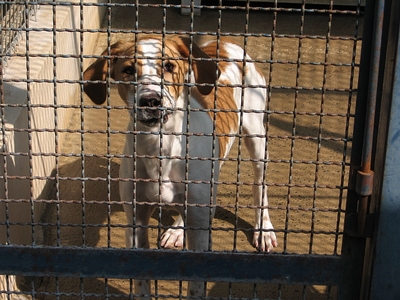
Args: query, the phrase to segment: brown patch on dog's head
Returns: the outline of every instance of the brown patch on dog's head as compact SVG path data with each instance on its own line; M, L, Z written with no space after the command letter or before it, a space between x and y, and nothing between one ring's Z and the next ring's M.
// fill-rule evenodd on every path
M124 55L127 49L133 44L120 41L110 46L109 51L108 49L104 50L99 59L98 59L86 69L83 75L83 79L88 82L84 82L84 91L94 103L99 104L103 104L106 100L107 92L107 88L106 81L108 77L114 78L113 67L118 58L117 56Z
M172 39L177 44L177 49L183 57L188 59L188 62L192 61L192 66L198 91L204 95L210 94L213 89L217 79L218 79L218 68L216 62L208 55L195 43L190 41L190 39L186 37L177 36Z

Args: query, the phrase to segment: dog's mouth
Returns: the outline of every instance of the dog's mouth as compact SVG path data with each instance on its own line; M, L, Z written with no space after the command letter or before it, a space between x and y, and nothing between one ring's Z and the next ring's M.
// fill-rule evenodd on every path
M168 121L169 117L172 113L172 111L159 107L141 107L137 109L137 120L142 124L148 127L154 127L162 123L164 124Z
M137 101L136 118L137 121L145 126L150 127L155 127L166 123L173 112L174 102L170 99L169 94L164 91L164 96L159 92L154 91L150 90L141 91L140 97ZM170 100L171 106L170 108L162 104L164 99Z

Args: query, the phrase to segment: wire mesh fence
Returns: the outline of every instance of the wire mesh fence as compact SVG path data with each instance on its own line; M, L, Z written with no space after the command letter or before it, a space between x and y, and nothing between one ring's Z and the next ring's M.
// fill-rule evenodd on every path
M150 249L163 248L164 232L170 228L183 229L182 246L172 248L193 250L186 233L202 231L210 238L205 250L263 255L254 246L253 235L260 231L255 224L255 212L267 205L273 228L260 228L276 235L278 244L272 252L290 255L319 255L340 256L344 219L360 52L363 15L361 2L354 1L351 6L337 6L334 0L317 5L303 1L293 4L281 3L193 2L186 6L176 2L144 1L118 1L101 3L79 2L41 2L36 22L32 21L24 28L5 22L2 28L2 41L7 32L21 32L22 41L13 53L7 54L9 68L3 68L1 113L3 142L2 181L4 188L0 209L1 244L89 248L124 248L129 239L128 247L141 248L147 245L136 242L142 231L148 231ZM32 298L98 299L147 297L132 280L109 278L21 278L17 289L12 288L14 276L4 276L0 294L5 299L26 295ZM336 299L336 286L296 285L226 282L209 282L205 287L209 298L318 299ZM183 107L162 105L152 110L160 111L156 126L146 126L138 115L153 109L140 109L141 91L157 86L159 94L146 97L152 100L168 92L165 102L187 100ZM186 298L186 286L184 282L158 280L151 286L150 295L156 298ZM171 56L171 36L189 36L189 55ZM214 62L216 66L205 77L218 76L212 83L194 81L198 66L203 62ZM207 228L197 228L192 222L192 208L206 208ZM225 88L232 90L238 101L237 107L218 104ZM87 66L100 61L105 62L100 68L104 78L84 77ZM87 84L95 84L95 94L103 93L105 104L93 103L85 93ZM198 90L207 85L214 89L209 108L202 103ZM265 80L255 83L241 79L254 65ZM265 95L265 106L254 108L257 99L246 97L248 90L256 90ZM196 46L210 47L212 39L217 41L211 54L200 58L195 56ZM157 53L142 50L139 45L150 38L159 41ZM248 145L253 140L263 140L262 156L255 157ZM269 204L253 202L253 190L267 191ZM228 39L243 49L234 48L236 57L224 53L223 42ZM128 52L113 52L117 41L132 42ZM100 27L88 28L89 18L105 15ZM168 122L177 116L182 115L183 127L170 129ZM141 223L144 206L152 206L149 224ZM229 126L237 123L236 131L222 132L217 125L222 122ZM221 155L224 143L235 138L228 156ZM261 182L255 182L253 164L262 169ZM184 63L190 71L179 82L179 69ZM162 152L176 146L179 141L181 150L179 155ZM24 12L32 2L12 3ZM129 201L122 197L127 182L131 196ZM10 97L8 91L23 94L20 101ZM203 202L193 202L188 195L202 196ZM165 200L171 189L173 194L179 201ZM176 97L172 90L184 90L184 96ZM261 119L265 133L253 124ZM178 216L177 209L182 215L183 223L174 223ZM48 51L34 45L48 43ZM181 15L181 8L189 9L189 15ZM118 171L125 165L129 176ZM42 75L36 75L36 69L46 69ZM97 41L91 49L87 46L90 40ZM74 19L71 26L61 18ZM231 69L225 70L231 63L240 67ZM179 163L168 170L170 161ZM119 71L126 75L121 78L115 74ZM196 191L205 195L190 194L192 189ZM228 81L236 76L239 83ZM123 150L127 140L131 143ZM118 62L122 69L115 69Z
M1 16L1 53L3 56L3 60L7 60L7 56L4 54L9 54L14 52L16 44L18 43L18 37L22 32L22 28L26 28L26 20L30 18L34 18L36 14L36 10L37 6L35 1L31 1L31 4L25 3L20 3L18 4L14 1L3 1L0 6Z

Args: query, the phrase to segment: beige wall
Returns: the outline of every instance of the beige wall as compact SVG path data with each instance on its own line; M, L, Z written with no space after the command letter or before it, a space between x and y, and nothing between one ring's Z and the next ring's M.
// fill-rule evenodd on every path
M0 180L0 199L6 199L0 202L0 222L8 222L32 223L32 215L35 222L39 220L44 209L43 204L37 203L31 204L30 199L45 199L52 185L47 178L54 171L56 159L54 155L45 155L58 152L63 142L63 138L54 132L53 128L64 129L68 128L71 112L65 108L54 108L54 104L60 105L81 104L80 85L75 83L53 83L55 73L57 80L79 80L81 72L80 58L54 58L50 56L34 57L43 54L81 55L81 44L83 44L83 55L92 53L98 35L94 33L64 32L57 32L54 40L53 31L53 17L56 16L55 24L57 29L80 29L80 6L55 6L55 14L51 5L41 5L36 16L29 21L29 29L39 29L38 31L30 30L27 35L23 30L15 53L23 55L11 57L3 68L4 88L3 100L6 105L1 115L0 138L0 149L4 155L0 155L0 175L7 175ZM6 231L6 225L0 225L0 244L10 243L27 245L40 244L42 240L42 231L40 227L10 225ZM83 29L100 29L104 8L91 6L83 6ZM12 291L14 283L13 276L8 276L8 286ZM6 277L0 274L0 286L6 287ZM34 129L49 129L49 132L39 131ZM25 129L31 129L33 133L28 133ZM37 82L26 83L31 79ZM26 56L27 46L30 52ZM31 181L25 177L34 177ZM28 103L33 106L27 108Z

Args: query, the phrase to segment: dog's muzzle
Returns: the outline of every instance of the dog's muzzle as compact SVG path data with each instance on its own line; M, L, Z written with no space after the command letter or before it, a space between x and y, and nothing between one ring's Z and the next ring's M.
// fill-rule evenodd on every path
M168 117L172 112L171 110L167 110L166 108L162 106L162 98L160 94L156 93L152 93L146 94L140 96L138 103L137 112L137 120L143 124L149 127L153 127L157 125L161 122L164 123L168 121Z

